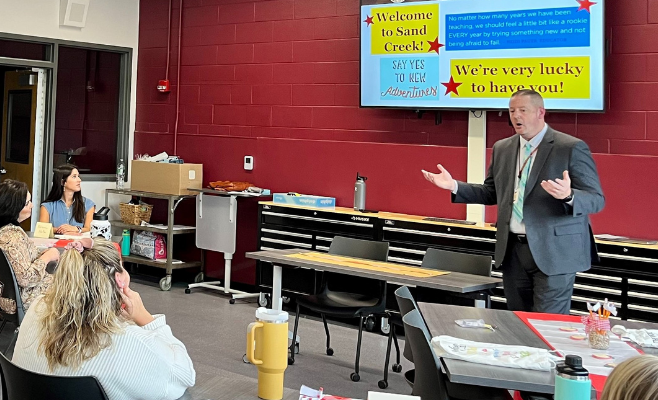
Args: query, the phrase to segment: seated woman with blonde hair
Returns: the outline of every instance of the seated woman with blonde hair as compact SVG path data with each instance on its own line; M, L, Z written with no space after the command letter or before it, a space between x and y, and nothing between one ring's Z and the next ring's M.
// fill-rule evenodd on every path
M621 363L612 371L607 380L600 400L658 400L658 357L651 355L643 355L626 360Z
M195 371L184 344L174 337L163 315L151 315L145 308L139 294L129 288L130 277L121 264L119 253L111 242L96 238L92 248L81 253L74 249L64 252L55 273L53 285L44 296L35 301L23 320L14 353L13 362L20 367L39 373L64 376L95 376L99 381L110 399L177 399L195 383Z

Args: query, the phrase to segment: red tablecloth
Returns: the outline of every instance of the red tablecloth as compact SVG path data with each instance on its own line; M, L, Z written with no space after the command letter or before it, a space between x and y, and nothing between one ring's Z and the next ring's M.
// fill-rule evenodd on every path
M548 321L556 321L574 323L581 323L581 318L578 316L555 314L536 313L528 312L520 312L514 312L526 325L552 349L555 350L551 343L544 338L534 327L528 320L530 319ZM600 396L608 376L605 376L590 374L590 378L592 382L592 385L595 389L597 393L597 400ZM518 399L520 399L519 395Z

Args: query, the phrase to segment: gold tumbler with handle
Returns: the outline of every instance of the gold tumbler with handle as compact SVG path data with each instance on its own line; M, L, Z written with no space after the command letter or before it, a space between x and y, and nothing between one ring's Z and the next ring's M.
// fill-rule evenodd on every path
M283 398L284 372L287 367L288 351L288 313L261 307L256 310L256 321L248 325L247 332L247 360L258 367L258 397L265 400L279 400Z

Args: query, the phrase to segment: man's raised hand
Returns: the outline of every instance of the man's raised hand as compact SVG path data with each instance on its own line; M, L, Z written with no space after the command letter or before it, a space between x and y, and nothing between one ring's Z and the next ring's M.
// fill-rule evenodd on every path
M432 183L438 187L447 190L454 191L456 187L456 183L448 171L440 164L436 165L441 172L437 174L433 173L423 170L421 170L425 179Z

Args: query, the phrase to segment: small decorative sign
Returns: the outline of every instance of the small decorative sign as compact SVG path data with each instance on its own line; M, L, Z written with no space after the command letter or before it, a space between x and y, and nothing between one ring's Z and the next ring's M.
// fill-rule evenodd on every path
M34 237L37 238L54 238L54 234L53 227L51 223L37 222L34 233Z

